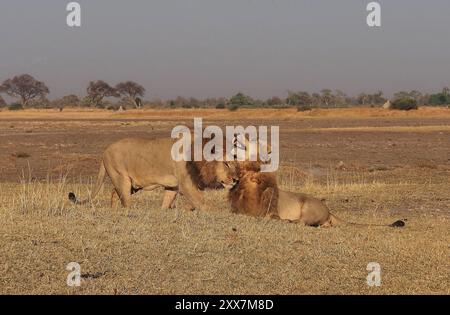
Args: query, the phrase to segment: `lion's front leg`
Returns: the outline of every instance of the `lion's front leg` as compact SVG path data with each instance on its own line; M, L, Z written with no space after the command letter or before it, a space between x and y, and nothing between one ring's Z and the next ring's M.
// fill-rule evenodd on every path
M165 210L173 208L174 202L176 197L178 193L178 191L174 189L165 189L164 193L163 202L161 208L163 210Z
M181 193L185 196L192 207L191 210L197 209L198 210L204 208L204 198L202 192L199 191L193 184L190 180L185 180L180 184L180 189Z

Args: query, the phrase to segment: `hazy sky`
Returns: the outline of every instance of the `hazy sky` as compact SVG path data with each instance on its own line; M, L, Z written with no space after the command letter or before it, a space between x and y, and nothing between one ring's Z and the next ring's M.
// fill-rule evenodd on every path
M317 91L323 88L340 89L352 95L362 91L384 90L389 96L393 91L417 89L424 91L434 91L450 84L450 0L382 0L382 28L370 29L366 23L366 6L370 0L111 0L78 0L82 8L82 28L69 28L66 24L66 4L71 1L55 0L0 0L0 82L16 74L29 73L48 84L51 98L73 93L83 95L89 80L103 79L113 85L124 80L134 80L144 85L148 92L147 98L158 97L167 98L179 95L201 97L229 96L240 90L254 97L285 96L287 90L300 90Z

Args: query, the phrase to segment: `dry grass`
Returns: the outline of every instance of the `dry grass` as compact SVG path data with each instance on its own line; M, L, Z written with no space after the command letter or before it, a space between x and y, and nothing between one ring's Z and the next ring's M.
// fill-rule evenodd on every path
M299 132L354 132L358 133L363 132L394 132L398 133L407 132L415 132L419 133L428 132L435 132L450 131L450 125L434 125L432 126L387 126L367 127L341 127L335 128L331 127L327 128L310 128L306 129L296 128L284 128L283 131L286 132L296 133Z
M205 119L216 119L220 120L225 119L239 119L243 117L252 117L252 119L268 120L279 119L334 118L344 118L348 119L369 118L441 118L450 117L450 109L446 108L432 107L423 107L415 111L408 111L388 110L380 108L350 108L328 109L316 109L306 112L299 112L295 109L267 109L263 108L253 109L240 109L235 111L212 109L158 109L128 110L124 112L115 112L99 109L91 109L67 108L62 112L56 109L29 109L21 111L14 111L0 110L0 120L28 119L63 120L85 120L100 119L104 120L127 119L166 119L170 116L170 120L190 119L197 117L202 117Z
M109 294L167 293L190 294L332 294L449 294L450 193L449 126L450 110L442 108L426 108L408 112L367 109L316 110L301 113L294 110L248 109L231 112L227 110L150 110L116 113L100 110L65 109L62 113L56 110L0 111L0 293L9 294L86 294L90 293ZM110 184L92 205L77 207L67 202L67 192L73 191L84 197L90 192L101 153L108 144L121 138L131 136L158 137L167 136L174 125L192 121L192 117L204 117L206 121L222 123L258 124L262 121L281 126L282 164L278 181L284 189L306 192L323 199L336 215L347 220L364 223L390 223L397 219L408 218L407 226L402 229L378 227L362 228L343 226L331 229L310 228L278 221L230 214L224 191L208 192L207 197L218 205L209 211L185 212L182 199L177 200L177 209L160 211L161 192L136 195L131 209L109 208ZM66 285L67 263L80 262L83 277L81 287L72 289ZM368 287L366 283L368 262L379 262L382 269L382 287ZM31 155L26 158L20 152Z
M89 192L90 184L66 183L66 176L37 182L26 176L20 183L1 184L0 215L0 293L127 294L334 294L449 294L449 217L425 212L404 211L400 214L409 218L407 227L400 229L378 227L360 228L346 226L330 229L317 229L278 221L234 215L229 212L223 191L211 191L207 197L219 205L208 212L186 212L181 209L183 200L177 200L177 209L166 211L159 210L160 192L137 195L130 210L108 208L109 189L105 189L99 200L86 207L76 207L66 201L66 192L72 190L84 195ZM389 222L399 218L400 213L392 212L388 205L415 199L411 191L428 190L436 193L443 189L442 183L426 188L416 183L399 182L395 183L371 182L359 174L343 177L330 169L326 184L317 183L313 178L292 171L282 173L282 184L285 189L306 191L325 198L328 204L338 216L358 222ZM66 265L73 261L80 263L82 270L82 285L78 289L66 286ZM382 287L368 287L366 283L366 265L372 261L380 263L382 270Z

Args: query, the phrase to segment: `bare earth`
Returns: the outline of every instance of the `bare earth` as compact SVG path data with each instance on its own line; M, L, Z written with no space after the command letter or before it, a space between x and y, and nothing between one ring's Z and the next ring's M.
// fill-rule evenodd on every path
M293 110L168 110L115 113L104 111L44 111L0 112L0 268L0 294L86 294L90 293L111 294L334 294L450 294L450 272L450 109L426 109L408 113L375 109L355 110L318 110L301 114ZM224 191L211 191L206 194L219 205L209 212L185 212L181 198L175 210L160 211L161 191L136 195L132 209L111 209L109 205L110 182L92 206L76 207L66 201L69 190L87 196L96 177L102 151L112 142L127 137L168 137L172 128L180 124L193 125L193 117L204 117L204 125L280 125L281 154L280 183L284 189L309 193L323 199L337 216L361 223L390 223L397 219L407 218L407 226L402 229L377 227L365 228L346 226L329 229L318 229L272 220L254 218L230 214ZM77 261L81 266L82 278L81 288L68 287L66 264ZM381 266L381 287L369 287L366 282L368 262L378 262Z

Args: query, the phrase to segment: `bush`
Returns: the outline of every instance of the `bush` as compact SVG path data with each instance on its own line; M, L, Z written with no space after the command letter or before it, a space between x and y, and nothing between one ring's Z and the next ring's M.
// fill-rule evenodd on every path
M23 104L18 103L14 103L10 105L9 105L8 109L12 111L22 110L24 109L22 105Z
M417 102L415 99L409 98L404 98L400 99L394 100L391 106L392 109L403 110L417 110L418 108Z
M301 105L297 107L297 111L302 112L308 111L312 110L312 106L310 105Z
M183 104L182 107L183 108L187 109L191 109L193 107L189 104Z
M437 93L439 94L434 94L430 96L429 101L430 104L433 105L443 106L442 105L450 104L450 95L448 95L441 93Z
M225 104L221 103L218 104L214 107L217 109L225 109Z
M232 111L237 111L239 109L239 105L235 104L230 104L228 107L229 110Z
M254 105L254 101L248 96L243 94L244 93L239 92L239 93L230 98L230 104L232 104L242 106L250 106Z

